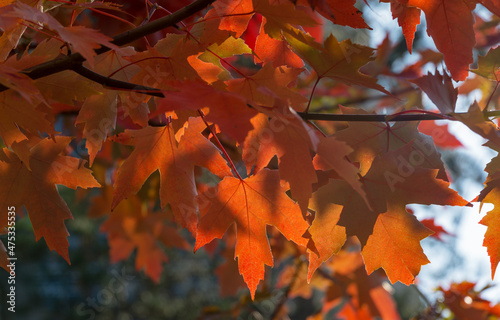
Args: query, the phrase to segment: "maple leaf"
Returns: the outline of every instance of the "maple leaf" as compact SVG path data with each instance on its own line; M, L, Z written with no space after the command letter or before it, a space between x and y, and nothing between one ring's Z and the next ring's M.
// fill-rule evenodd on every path
M497 125L489 119L485 119L483 113L480 108L476 101L470 105L468 112L464 114L453 114L453 117L460 121L467 126L471 130L484 138L489 140L490 143L496 146L500 146L500 131Z
M445 0L434 0L430 1L418 0L408 0L407 5L416 7L424 11L427 23L427 32L433 39L438 50L443 53L445 62L454 80L465 80L468 74L469 65L473 62L472 50L475 44L475 37L473 27L474 19L471 11L475 8L477 2L485 5L489 9L498 14L498 5L493 5L492 1L479 1L469 0L465 1Z
M137 254L135 260L136 271L144 268L146 274L157 283L159 283L164 264L168 260L160 244L166 247L171 247L188 248L187 242L181 237L176 229L166 223L167 219L166 213L160 212L150 212L141 205L141 200L137 197L133 196L119 204L114 211L104 223L100 226L100 231L107 233L108 242L110 246L110 260L112 264L127 259L132 253L134 249L137 249ZM110 192L103 191L103 196L109 199L108 204L111 204Z
M281 30L290 28L290 25L312 26L316 26L317 24L316 20L302 11L296 10L293 4L287 1L276 4L271 4L271 2L267 0L252 0L254 9L254 11L260 14L265 18L264 31L271 37L277 39L281 38Z
M41 94L37 88L34 84L32 79L18 70L3 63L0 67L0 83L5 86L17 92L27 101L32 104L43 102L43 98Z
M207 77L206 72L215 73L214 77L224 78L229 76L228 72L223 66L220 60L237 54L250 53L251 51L242 39L237 39L229 35L229 32L218 29L216 23L217 20L209 20L202 23L195 25L187 36L176 34L169 34L158 42L154 47L138 54L132 59L145 67L137 74L139 79L133 81L143 80L136 83L143 83L149 86L158 87L150 83L154 81L158 82L160 88L168 88L169 81L176 80L193 80ZM209 82L214 82L217 80L213 80Z
M196 237L195 251L216 238L221 238L229 226L235 223L237 228L237 238L235 255L238 259L239 270L247 284L253 299L258 284L264 277L264 265L273 266L273 259L266 233L266 225L273 225L288 239L303 247L307 246L307 239L303 237L310 225L303 219L300 208L284 193L288 188L281 183L278 172L264 168L255 175L243 180L231 177L224 178L217 186L205 192L198 197L208 204L200 208L201 214Z
M225 242L225 246L220 255L226 260L216 268L215 273L218 277L219 289L221 296L233 296L237 294L238 290L245 287L245 283L238 270L238 263L234 257L234 247L236 243L236 229L233 224L226 233L223 239Z
M60 102L69 105L73 105L75 101L84 101L88 96L100 94L95 85L90 81L71 71L64 71L59 73L55 74L36 80L35 84L48 102Z
M456 192L448 188L449 183L436 178L437 170L422 168L419 163L414 161L414 157L418 155L410 143L396 150L375 158L369 170L361 179L367 197L370 203L370 209L358 192L353 190L346 182L338 180L330 180L330 183L316 191L319 195L313 195L313 201L316 218L320 222L313 221L311 228L311 237L320 253L319 260L324 261L341 247L343 230L339 226L344 227L347 236L356 235L365 248L363 252L368 273L381 266L385 269L392 282L399 280L405 283L411 282L425 260L410 259L400 248L404 247L412 239L418 243L427 229L423 228L417 220L414 221L407 217L406 205L411 203L451 205L469 205ZM399 230L407 232L405 237L398 240L400 233L386 234L384 230ZM326 242L329 234L334 235L335 242L331 244ZM339 208L331 203L343 206L339 219L338 214ZM338 222L324 223L325 219L331 219ZM379 241L385 245L381 247L374 246ZM314 266L320 265L315 259Z
M86 138L86 147L89 153L89 163L91 167L97 153L101 148L103 141L105 141L110 131L115 128L116 124L117 106L117 92L108 90L106 92L100 95L94 95L87 98L82 106L77 118L75 124L84 123L83 137Z
M437 125L435 121L421 121L418 127L419 132L431 136L435 145L440 148L452 148L463 147L462 143L451 133L449 132L449 128L448 124L441 125Z
M458 90L454 87L451 79L446 73L442 76L438 71L433 76L429 71L428 75L409 81L418 85L428 96L431 100L436 106L443 114L449 114L455 112L456 103L458 95Z
M379 215L374 226L373 232L362 251L362 253L365 263L367 272L370 273L381 267L384 269L388 277L392 283L399 281L407 285L413 283L414 278L420 271L421 266L430 262L425 255L419 241L434 233L422 224L412 215L405 211L399 210L393 211L389 206L388 211Z
M284 40L274 39L264 32L263 25L261 25L260 32L257 37L254 50L255 54L254 61L257 62L261 61L265 63L272 62L273 67L286 66L293 68L301 68L304 66L304 62L290 49L288 43Z
M244 40L240 38L229 37L220 44L214 43L207 47L205 52L198 56L198 59L205 62L214 64L215 66L219 67L220 71L218 78L222 80L227 80L231 77L229 72L224 68L221 62L226 58L231 57L237 55L245 54L249 54L253 51L245 44ZM197 71L200 73L202 71Z
M310 235L314 242L317 252L309 251L309 256L308 281L310 281L314 273L321 264L329 259L334 254L338 253L347 239L346 234L345 227L338 225L338 221L343 207L328 201L331 195L329 188L323 187L316 191L310 200L309 207L316 212L314 220L309 230Z
M493 209L486 214L486 216L479 223L488 227L484 237L483 246L487 248L487 251L490 258L492 277L493 278L496 272L497 267L500 261L500 242L498 239L498 234L500 231L500 211L498 206L500 194L500 176L498 172L500 165L499 157L497 156L490 161L485 170L489 174L486 180L484 188L479 195L477 201L481 202L481 204L487 203L491 203L495 205Z
M70 27L58 28L57 31L63 40L71 44L73 50L80 53L92 67L94 64L94 58L96 54L94 50L104 46L120 52L121 49L110 42L111 38L99 32L98 30L87 28L83 26L72 26Z
M330 78L349 85L357 85L375 89L387 94L391 94L376 82L378 80L359 72L360 67L375 59L372 57L374 50L371 48L352 43L350 40L345 40L339 43L335 37L331 34L325 41L323 46L319 44L311 37L302 32L295 29L289 29L285 34L286 39L296 53L313 68L318 77L318 81L323 78Z
M97 95L92 95L85 100L76 119L75 124L84 124L83 137L87 139L86 144L89 154L89 163L91 167L97 153L101 148L103 143L111 131L115 128L117 117L118 91L114 90L105 90L99 85L95 85L95 90L101 93ZM93 71L102 74L109 74L116 69L119 69L126 61L121 55L114 51L110 51L96 58ZM115 78L124 81L130 81L132 68L127 68L128 73L124 71L116 73ZM130 47L122 49L122 53L131 55L136 51Z
M349 296L351 300L349 304L352 308L349 312L349 319L355 320L375 317L379 317L383 319L400 319L397 310L395 302L391 295L382 285L388 279L383 272L376 272L368 275L364 267L362 257L359 251L359 245L355 241L351 241L346 246L325 265L325 269L331 270L337 280L331 283L326 290L325 301L323 309L323 315L332 309L341 307L345 295ZM346 313L340 312L347 316Z
M20 2L16 2L10 13L10 16L26 20L29 22L44 24L59 34L63 40L71 44L74 50L78 52L93 66L93 57L97 55L94 50L100 48L102 45L120 52L120 48L110 42L111 38L94 29L88 28L81 26L75 26L65 27L56 19L48 13L41 11L41 8L36 8Z
M220 22L219 28L223 30L228 30L234 32L236 37L240 37L247 28L249 22L252 17L254 12L253 7L252 0L220 0L213 3L214 9L217 16L221 17ZM208 13L207 16L211 16Z
M444 289L440 287L439 290L444 294L444 303L454 314L457 319L470 320L484 320L489 319L493 316L500 316L500 310L498 305L492 306L490 301L485 300L480 297L480 292L476 292L474 289L475 283L465 282L459 283L452 283L449 289ZM464 301L466 297L470 301L464 302Z
M308 201L313 191L312 186L317 180L315 169L312 163L312 157L311 152L316 150L319 140L315 132L291 109L287 105L282 108L275 108L270 112L266 111L267 115L273 117L268 122L263 115L256 122L261 122L245 141L245 149L243 155L243 159L249 172L255 164L256 166L254 173L267 165L274 155L278 155L280 177L290 183L292 197L300 204L304 214L306 213Z
M357 178L358 178L359 169L346 157L353 151L348 145L332 136L329 137L321 138L317 148L317 153L314 158L313 163L315 168L323 171L334 170L338 175L342 179L349 183L354 190L357 190L360 195L364 198L365 194L361 187L361 184Z
M0 179L2 183L0 187L0 203L3 207L14 206L20 208L23 204L27 211L34 230L36 241L43 236L50 250L54 250L70 264L68 250L69 244L67 238L69 234L64 224L64 220L72 218L72 214L66 204L57 191L55 184L61 184L73 189L78 187L85 188L101 187L99 183L93 177L91 171L83 166L84 162L78 159L60 154L70 142L71 137L57 137L53 140L44 139L30 147L26 140L13 146L17 153L4 149L0 152ZM7 226L7 215L1 215L0 228Z
M479 56L477 64L479 68L471 70L471 71L483 77L493 81L500 82L500 46L490 49L485 56Z
M28 138L22 133L19 127L32 133L44 132L53 135L55 131L53 126L47 118L47 116L34 105L22 98L15 92L9 89L8 91L0 92L0 136L7 146L11 146L15 142L19 142Z
M440 241L443 241L442 237L443 233L445 235L450 235L450 233L445 230L442 226L436 224L434 219L432 218L428 218L426 219L420 220L420 221L425 227L434 232L431 236L432 237Z
M415 34L417 26L420 22L421 10L415 7L408 6L408 0L383 0L380 2L390 2L393 19L398 19L398 25L402 28L403 34L406 40L407 47L410 53L412 53L412 47Z
M291 106L298 110L302 109L307 100L301 95L289 89L290 84L294 82L303 70L299 69L284 67L273 68L272 63L267 63L255 74L246 78L232 79L225 82L228 91L236 93L245 98L252 103L264 106L274 107L278 98L289 102Z
M367 122L369 123L350 122L348 128L338 132L333 135L337 140L343 141L354 150L348 157L351 161L360 163L360 170L361 174L365 174L371 166L373 161L377 155L383 155L390 151L396 150L413 141L412 147L417 154L421 155L424 159L422 165L431 169L439 169L438 178L448 181L447 175L440 154L435 147L432 138L417 131L418 123L416 122L396 123L392 125L379 123ZM368 114L365 111L341 106L341 110L343 114Z
M294 2L301 5L305 5L307 3L311 6L313 10L318 10L319 13L337 25L348 26L355 28L369 28L368 26L362 17L362 12L353 5L357 2L354 0L299 0Z
M161 177L160 188L161 207L164 208L169 202L176 219L182 226L187 228L192 234L196 234L197 215L196 190L193 171L195 165L211 168L216 167L221 177L231 173L228 168L224 173L219 169L224 167L225 161L216 147L198 132L185 133L178 145L175 139L172 127L170 125L163 127L147 127L137 130L127 130L116 138L122 143L133 145L134 150L117 171L114 185L115 189L111 208L115 208L119 202L131 195L136 194L150 175L158 169ZM188 132L197 128L196 122L202 120L189 120L194 126L186 128Z
M153 115L159 114L163 112L181 109L197 110L208 106L210 110L206 119L215 123L220 127L222 131L239 142L243 142L247 134L252 128L250 120L256 113L256 111L248 107L246 99L232 92L218 90L214 87L200 81L191 82L188 81L180 83L171 83L171 88L177 90L165 92L165 98L159 99L157 105L157 110ZM192 94L196 91L196 95Z
M25 51L21 56L17 55L12 55L3 63L6 65L16 69L21 70L28 69L46 61L53 59L58 57L61 52L61 44L59 40L54 39L50 39L41 41L33 50Z
M18 44L27 27L22 25L18 25L4 30L3 34L0 37L0 60L5 61L12 51Z

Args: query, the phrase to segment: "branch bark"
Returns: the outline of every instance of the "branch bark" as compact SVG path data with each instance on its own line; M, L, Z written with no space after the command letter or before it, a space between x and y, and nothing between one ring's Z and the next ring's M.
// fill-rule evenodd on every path
M148 95L159 97L165 97L162 91L156 88L149 87L127 82L122 81L107 77L93 71L81 65L75 65L71 70L86 78L102 85L110 89L115 90L123 90L132 91Z
M297 112L302 119L307 120L336 121L361 122L391 122L414 121L439 120L456 120L452 115L436 113L417 113L413 114L409 113L392 115L374 114L335 114L321 113ZM94 81L114 90L129 90L152 96L161 97L165 97L164 92L159 89L126 82L106 77L80 65L76 65L70 69L90 80ZM488 111L483 114L487 118L500 116L500 111ZM454 115L461 115L465 116L469 113L457 113Z
M198 0L169 15L153 21L120 34L114 37L111 43L120 46L130 43L142 37L172 26L200 11L216 0ZM73 70L82 64L85 60L79 53L76 53L46 62L22 71L26 75L33 79L37 79L66 70ZM96 51L96 54L101 54L110 50L110 48L102 47ZM0 92L10 89L0 84Z

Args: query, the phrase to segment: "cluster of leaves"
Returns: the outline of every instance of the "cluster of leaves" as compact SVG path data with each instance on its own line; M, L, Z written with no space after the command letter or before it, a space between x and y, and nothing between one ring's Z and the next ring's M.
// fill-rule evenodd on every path
M136 250L136 267L158 282L167 257L161 246L191 247L178 228L186 228L195 239L195 252L218 238L224 241L222 254L228 260L219 274L226 293L234 293L240 281L230 278L238 270L254 299L259 282L264 279L265 267L291 257L308 257L307 280L337 277L320 317L336 306L347 319L394 318L394 308L387 307L391 297L381 284L386 280L411 284L427 260L419 241L440 230L432 221L419 222L406 205L411 204L472 206L452 189L437 147L453 148L461 145L446 129L426 120L443 119L460 121L487 140L490 148L500 152L500 131L490 118L498 107L500 48L496 47L498 18L474 21L474 8L479 4L500 17L499 0L386 0L402 29L410 52L422 10L427 20L427 31L439 51L423 50L419 61L396 73L390 65L395 46L387 39L376 49L347 40L339 42L333 35L323 36L324 25L330 23L359 29L369 27L352 0L199 0L189 4L181 0L164 6L149 1L141 2L141 10L98 1L1 1L0 14L0 85L0 134L3 144L0 154L0 208L25 206L37 240L43 237L48 245L70 263L65 221L73 216L55 186L100 190L82 192L81 197L92 197L91 216L110 216L101 229L108 234L111 262L126 259ZM494 273L500 259L500 212L497 206L480 222L488 227L485 240ZM488 165L486 186L476 200L482 203L500 203L499 156ZM467 113L455 112L457 96L481 88L484 99L471 105ZM417 85L437 107L440 113L424 109ZM449 73L422 74L423 66L441 66L443 62ZM474 49L484 53L469 77ZM494 307L479 309L483 317L499 313ZM0 252L0 263L7 269L7 249ZM0 229L8 225L6 210L0 216ZM459 287L442 292L453 295L466 289ZM310 120L328 120L331 113L338 122ZM344 107L357 102L364 107ZM304 264L300 262L293 283ZM452 80L463 81L456 89ZM386 273L372 273L381 267ZM384 88L377 78L386 80Z

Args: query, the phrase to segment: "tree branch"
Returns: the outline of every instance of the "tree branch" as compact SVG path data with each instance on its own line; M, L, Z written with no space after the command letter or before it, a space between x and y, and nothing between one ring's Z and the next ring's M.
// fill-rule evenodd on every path
M358 114L354 115L350 114L332 114L310 113L298 112L299 115L305 120L341 121L362 122L392 122L434 120L454 120L453 115L441 114L424 114L420 113L416 114L387 115L369 114ZM485 113L485 117L496 117L500 116L500 111L489 111ZM455 113L455 115L459 115L468 116L467 112L463 113Z
M120 46L130 43L142 37L169 27L173 26L192 15L200 11L216 0L198 0L169 15L153 21L120 34L114 37L111 43ZM83 63L85 60L80 53L75 53L64 57L55 59L38 65L22 71L26 75L33 79L37 79L60 72L71 69L73 70ZM97 55L111 50L110 48L102 47L95 51ZM0 92L10 89L0 84Z
M302 119L307 120L336 121L361 122L392 122L415 121L438 120L456 120L453 115L435 113L416 113L414 114L408 113L392 115L374 114L337 114L315 113L297 112ZM94 81L114 90L129 90L152 96L161 97L165 97L164 92L159 89L140 85L118 80L101 75L80 65L75 65L70 69L90 80ZM500 111L489 111L484 113L486 118L500 116ZM455 113L455 115L461 115L466 116L468 113ZM406 111L411 113L411 110Z
M165 97L162 91L158 89L144 86L123 81L118 80L104 76L93 71L81 65L75 65L71 70L88 79L101 84L104 86L114 90L128 90L148 95L160 97Z

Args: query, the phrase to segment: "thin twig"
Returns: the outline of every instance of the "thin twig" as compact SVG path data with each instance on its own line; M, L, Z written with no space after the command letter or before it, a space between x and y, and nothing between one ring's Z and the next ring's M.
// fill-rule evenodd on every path
M218 138L215 131L212 128L207 122L205 119L205 115L201 109L197 109L198 112L205 124L208 129L209 129L220 148L223 153L227 159L227 160L234 172L235 177L239 179L241 181L243 181L243 179L237 170L236 167L226 151L224 147Z

